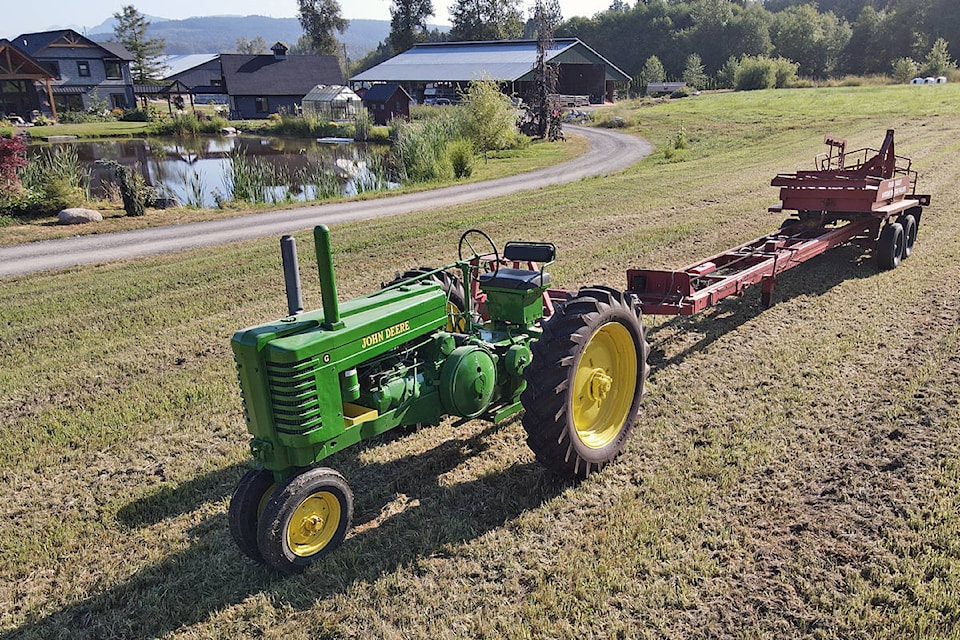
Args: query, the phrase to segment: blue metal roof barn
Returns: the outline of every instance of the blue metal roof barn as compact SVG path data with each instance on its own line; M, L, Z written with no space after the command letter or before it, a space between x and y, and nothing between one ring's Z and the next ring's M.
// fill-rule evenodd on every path
M457 88L465 88L470 81L486 77L510 86L511 92L523 95L527 83L532 81L537 52L536 40L507 41L423 43L415 45L409 50L351 77L351 83L355 86L386 82L399 82L411 95L422 101L424 96L442 94L444 86L454 93ZM557 91L562 94L587 95L595 103L613 99L615 85L629 83L629 76L594 50L576 38L557 38L548 52L547 61L560 67ZM436 94L431 94L430 88L440 88Z

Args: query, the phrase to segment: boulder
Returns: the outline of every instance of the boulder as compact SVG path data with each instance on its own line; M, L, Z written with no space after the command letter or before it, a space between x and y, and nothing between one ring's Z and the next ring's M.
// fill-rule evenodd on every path
M67 208L59 212L58 217L58 224L64 225L77 224L83 224L102 221L103 217L98 211L82 208Z

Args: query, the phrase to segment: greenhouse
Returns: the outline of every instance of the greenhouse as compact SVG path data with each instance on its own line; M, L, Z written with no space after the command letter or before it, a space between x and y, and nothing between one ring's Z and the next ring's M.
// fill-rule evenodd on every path
M304 116L311 116L324 119L341 120L354 119L362 107L361 98L348 87L340 85L317 85L303 98L302 107Z

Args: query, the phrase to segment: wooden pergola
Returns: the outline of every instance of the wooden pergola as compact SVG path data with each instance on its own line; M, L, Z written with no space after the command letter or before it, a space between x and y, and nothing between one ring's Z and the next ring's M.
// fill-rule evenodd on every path
M57 121L56 105L53 96L51 81L56 79L51 73L30 57L11 44L8 40L0 39L0 81L17 81L44 82L52 114L53 120Z
M171 85L135 85L134 90L136 95L140 100L144 109L147 109L147 101L150 96L160 96L166 98L168 105L168 110L172 116L172 108L171 95L181 96L187 94L190 100L191 111L195 109L194 100L194 93L192 89L188 87L179 80L175 80Z

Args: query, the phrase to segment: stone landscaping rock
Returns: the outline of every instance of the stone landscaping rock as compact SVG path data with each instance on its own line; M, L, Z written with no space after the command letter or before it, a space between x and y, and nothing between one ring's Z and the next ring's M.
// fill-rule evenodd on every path
M103 217L98 211L82 208L69 208L60 211L58 215L58 224L64 225L77 224L83 224L102 221Z

